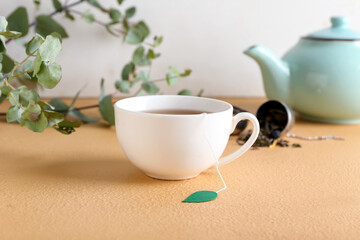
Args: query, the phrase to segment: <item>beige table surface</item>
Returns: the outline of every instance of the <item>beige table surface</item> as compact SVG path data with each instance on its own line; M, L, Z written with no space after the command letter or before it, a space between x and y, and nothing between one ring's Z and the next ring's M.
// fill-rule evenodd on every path
M314 123L298 120L292 132L303 136L332 134L346 137L345 141L332 140L312 142L290 139L291 143L298 142L303 148L265 148L249 151L239 159L220 169L229 188L221 193L215 201L198 204L181 203L190 194L199 190L217 190L223 187L215 169L209 169L194 179L181 181L164 181L152 179L146 176L129 162L118 144L114 128L101 123L83 125L77 132L69 136L62 135L49 128L43 134L34 133L15 124L6 124L4 118L0 116L0 239L188 239L360 239L360 125L335 125ZM225 99L230 102L254 112L264 99ZM239 147L233 138L225 152L230 152ZM76 106L92 105L95 100L80 100ZM98 116L96 109L86 111L89 115ZM0 108L4 112L4 104Z

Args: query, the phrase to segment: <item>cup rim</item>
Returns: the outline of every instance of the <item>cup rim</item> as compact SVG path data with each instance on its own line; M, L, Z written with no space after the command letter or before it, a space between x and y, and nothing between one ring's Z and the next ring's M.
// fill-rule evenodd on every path
M170 117L191 117L205 115L203 114L212 115L226 112L233 109L232 105L230 103L220 100L211 98L195 96L173 95L148 95L146 96L138 96L121 99L115 102L114 107L119 110L131 113L145 115L151 116ZM126 109L118 105L128 101L132 101L134 99L139 99L143 98L181 98L194 99L202 101L207 101L212 102L217 104L221 104L225 107L224 108L223 110L207 113L191 114L175 114L155 113L137 111Z

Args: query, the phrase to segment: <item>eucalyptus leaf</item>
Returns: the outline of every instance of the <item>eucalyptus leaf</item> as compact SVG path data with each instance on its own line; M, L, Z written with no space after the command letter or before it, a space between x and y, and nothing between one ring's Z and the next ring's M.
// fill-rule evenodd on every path
M102 77L100 85L100 94L99 99L100 101L104 98L105 94L104 81L105 81Z
M186 69L183 74L182 72L180 75L182 77L186 77L190 75L192 71L191 69Z
M89 117L85 115L77 109L71 109L69 112L70 115L81 120L82 121L86 123L96 122L100 120L100 118L96 117Z
M35 103L37 103L40 99L39 95L38 94L35 90L31 90L26 89L19 91L19 101L23 106L27 106L30 102Z
M125 42L129 43L130 44L138 44L142 42L143 40L143 36L142 31L134 27L131 27L127 32L126 36L125 37Z
M156 47L158 47L162 42L163 41L163 37L161 36L159 37L155 37L153 46Z
M53 107L51 108L57 112L61 112L65 114L66 115L69 109L69 106L64 102L60 99L58 98L54 98L56 99L53 99L49 102L47 104ZM46 104L45 102L44 104ZM39 103L40 105L40 102Z
M41 113L41 109L40 105L36 104L30 104L28 107L27 106L21 116L22 119L32 121L36 121L39 117Z
M136 11L136 8L135 7L131 7L127 9L126 8L125 16L126 18L130 18L134 16Z
M36 6L37 9L40 5L41 3L41 0L33 0L33 2Z
M6 85L1 86L0 88L2 95L8 95L12 90L12 88Z
M0 95L0 103L1 103L6 99L6 95L2 94L4 95Z
M133 54L132 61L135 65L144 66L146 66L150 64L150 60L146 54L145 56L145 48L143 46L139 46L134 52Z
M4 16L0 16L0 32L5 32L7 28L8 23L5 17Z
M48 127L54 126L55 125L63 121L64 119L64 114L57 112L49 110L44 110L44 113L48 120Z
M38 51L40 56L42 60L43 61L51 63L53 63L56 57L59 53L61 50L61 44L60 39L51 35L48 35L45 39L45 40L40 46Z
M86 0L89 4L99 9L104 12L105 12L105 10L100 4L97 0Z
M118 4L121 5L122 4L124 0L117 0Z
M42 132L46 129L48 125L48 121L44 113L42 112L39 116L37 120L35 121L33 121L25 120L25 124L27 128L35 132Z
M58 1L60 0L52 0L53 5L56 11L61 11L62 9L62 4Z
M54 126L55 129L60 132L67 135L70 134L76 130L74 129L80 127L81 123L82 122L61 121L63 122L61 122Z
M65 10L65 17L72 21L76 20L75 19L75 17L71 14L69 10Z
M56 32L60 34L62 38L66 38L69 36L68 35L63 27L49 16L47 15L38 15L40 16L36 17L36 24L35 31L39 34L44 37L51 34L51 33Z
M113 24L113 22L109 23L105 25L105 29L112 35L116 37L120 36L119 35L112 31L111 27Z
M77 121L63 121L59 123L59 126L62 127L70 127L77 128L81 126L81 122Z
M137 44L143 42L146 37L150 34L150 31L147 25L143 21L139 21L135 26L129 28L125 37L125 41L128 43L133 44Z
M121 80L123 81L116 81L115 84L116 90L117 88L120 92L125 93L130 93L129 88L130 90L130 82L126 80Z
M44 38L39 35L35 35L25 46L26 48L26 54L29 55L30 55L36 52L41 45L44 41Z
M178 95L182 95L191 96L192 94L193 93L189 90L185 89L183 90L181 90L178 94Z
M138 21L137 28L138 29L142 32L142 39L144 40L150 33L150 31L148 27L145 22L141 21L139 23Z
M62 38L60 34L56 32L54 32L50 34L52 36L59 39L60 43L62 43Z
M19 64L18 62L14 62L14 65L13 70L12 68L9 74L8 75L8 79L7 77L8 81L9 82L11 83L14 75L14 73L16 69Z
M29 28L28 15L25 7L19 7L13 11L7 18L8 24L7 29L11 31L16 31L22 33L22 36L26 36L28 32Z
M159 56L159 54L155 54L153 50L151 49L149 49L148 51L148 55L147 53L148 58L153 59L154 59Z
M152 82L144 82L143 84L142 82L141 88L146 92L150 94L156 94L159 90L159 88Z
M126 18L125 17L122 21L123 28L127 31L129 30L129 26L128 22Z
M126 64L122 70L121 76L122 78L122 80L129 80L129 76L131 72L132 73L135 69L135 66L133 62L129 62L131 63Z
M9 92L7 96L9 101L11 104L12 105L18 105L19 101L19 92L20 91L14 90L10 92Z
M170 66L169 68L171 72L175 74L177 76L181 75L180 74L178 70L175 66Z
M111 125L115 125L114 110L112 99L111 95L106 95L100 100L99 105L99 110L104 120L106 121Z
M42 64L42 60L39 52L38 52L33 62L33 68L34 68L33 72L33 76L36 76L39 72Z
M6 116L7 123L8 122L14 122L18 120L19 116L19 107L17 106L11 106L8 110Z
M39 101L38 104L44 109L54 110L56 108L54 107L48 103L41 101Z
M12 39L20 37L22 34L21 32L11 31L8 31L4 32L0 32L0 36L1 35L8 39Z
M93 23L95 20L95 16L91 13L89 11L85 11L87 12L84 12L82 16L85 20L87 23Z
M24 72L28 72L30 70L34 71L33 70L34 68L33 61L29 60L27 60L22 66L23 73Z
M173 85L177 82L178 78L177 80L178 75L174 73L169 73L167 74L166 75L166 79L167 83L169 86Z
M148 82L153 80L152 79L150 73L146 71L140 71L139 75L140 79L144 82Z
M116 9L112 8L110 8L110 10L109 14L110 18L114 21L118 21L120 20L122 16L120 11Z
M6 51L6 41L4 36L0 35L0 53L5 53Z
M51 89L55 87L57 85L61 78L61 67L55 63L51 63L48 65L42 63L39 71L37 74L39 84L46 88Z
M144 56L145 50L146 49L142 46L140 46L136 48L133 54L132 61L137 65L141 62Z

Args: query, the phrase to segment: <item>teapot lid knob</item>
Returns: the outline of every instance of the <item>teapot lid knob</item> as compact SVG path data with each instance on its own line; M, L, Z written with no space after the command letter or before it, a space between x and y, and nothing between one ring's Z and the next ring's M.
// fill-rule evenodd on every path
M349 23L349 19L346 17L335 16L331 18L332 28L342 28L347 27Z

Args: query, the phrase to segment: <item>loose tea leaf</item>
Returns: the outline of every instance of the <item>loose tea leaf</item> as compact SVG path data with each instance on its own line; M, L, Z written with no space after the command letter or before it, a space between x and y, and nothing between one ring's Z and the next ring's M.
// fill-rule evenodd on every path
M275 146L285 147L289 147L289 142L286 140L280 138L282 132L287 124L288 118L287 113L279 109L269 109L266 111L261 111L260 114L258 109L257 117L259 121L260 131L257 139L253 145L253 149L258 149L258 147L269 147L271 148ZM247 126L247 120L243 120L238 123L233 134L231 135L237 135L239 136L236 141L239 145L243 145L250 137L252 132L251 130L244 132L244 131ZM240 107L233 106L234 108L233 113L234 115L240 112L248 112ZM301 147L300 144L294 143L292 147L296 147L294 145Z

